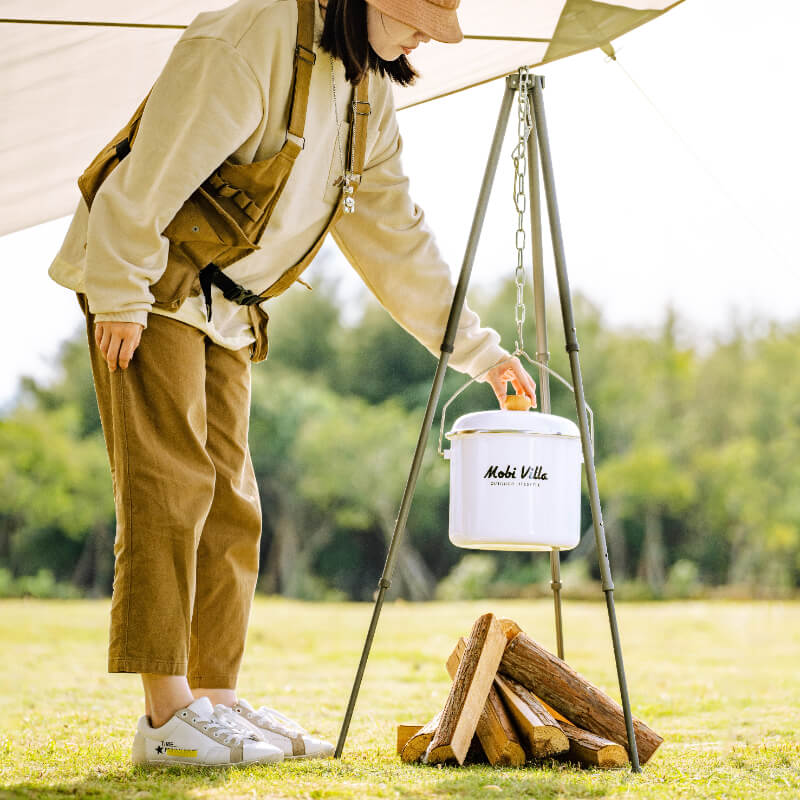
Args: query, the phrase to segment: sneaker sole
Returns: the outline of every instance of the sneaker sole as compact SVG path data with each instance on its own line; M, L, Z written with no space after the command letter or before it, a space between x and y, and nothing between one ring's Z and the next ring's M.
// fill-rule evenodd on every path
M177 761L156 761L132 762L132 766L148 769L155 769L161 767L182 767L190 769L199 767L218 768L239 768L257 765L272 765L281 763L284 759L278 759L271 761L246 761L230 763L197 762Z
M284 760L293 760L314 759L318 759L333 758L333 753L328 754L313 754L291 755L293 756L284 755Z

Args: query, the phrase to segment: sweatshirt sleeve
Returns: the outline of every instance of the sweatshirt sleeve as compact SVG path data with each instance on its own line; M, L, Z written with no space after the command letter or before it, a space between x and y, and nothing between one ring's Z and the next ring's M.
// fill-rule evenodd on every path
M262 89L250 66L231 44L219 39L202 37L181 40L174 48L149 97L132 150L103 183L96 195L89 215L86 252L86 293L91 311L102 321L130 321L145 324L154 299L149 287L161 277L167 265L169 241L162 233L185 201L206 178L253 133L265 112Z
M409 182L401 165L402 141L397 124L391 90L385 87L377 137L368 153L360 185L355 195L355 213L341 216L332 233L342 252L370 290L396 321L438 358L455 289L449 266L443 259L421 208L409 196ZM500 337L493 329L481 327L479 317L464 303L450 364L460 372L476 375L510 354L499 345Z

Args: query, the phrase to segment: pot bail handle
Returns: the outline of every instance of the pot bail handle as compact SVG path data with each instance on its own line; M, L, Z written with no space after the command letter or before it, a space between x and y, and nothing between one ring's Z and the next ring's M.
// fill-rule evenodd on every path
M480 373L471 378L458 389L447 401L442 408L438 445L438 454L447 460L448 457L443 449L443 443L446 413L449 406L459 395L473 383L477 381L497 366L516 356L522 356L533 366L542 368L564 385L574 394L575 390L571 383L544 363L531 358L524 350L518 347L511 355L496 362ZM528 410L530 406L530 399L525 395L507 395L506 405L508 410ZM588 416L590 436L593 453L595 444L594 417L593 411L587 402L586 407ZM527 408L513 409L509 403L510 399L512 404L528 402Z

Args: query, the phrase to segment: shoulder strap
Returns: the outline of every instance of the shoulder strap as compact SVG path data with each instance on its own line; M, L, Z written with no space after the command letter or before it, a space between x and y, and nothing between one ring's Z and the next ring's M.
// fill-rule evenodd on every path
M313 48L315 13L315 0L297 0L298 10L297 38L295 51L294 68L292 87L291 107L288 127L287 146L288 154L295 159L304 146L304 130L312 71L316 58Z
M350 146L353 152L353 173L358 176L359 183L364 166L368 121L371 111L371 107L368 99L370 74L367 69L355 89L355 97L352 103L352 115L353 123L351 129L351 135Z

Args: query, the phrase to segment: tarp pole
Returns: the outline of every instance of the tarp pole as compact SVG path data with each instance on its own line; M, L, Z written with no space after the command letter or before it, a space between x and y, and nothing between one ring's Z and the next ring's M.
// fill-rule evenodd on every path
M633 772L641 772L629 698L613 595L614 585L612 580L595 470L593 448L590 434L580 365L578 353L579 349L566 268L566 262L557 203L554 177L542 94L543 86L543 76L534 76L532 91L537 136L540 152L545 192L567 351L569 357L583 451L584 465L590 502L603 591L605 593L618 679L629 745L629 754Z
M461 314L483 225L513 102L517 78L516 74L506 78L506 86L469 236L446 327L439 360L431 389L409 475L407 480L393 534L378 587L375 605L336 748L334 757L340 758L343 750L386 592L391 584L399 547L406 524L434 415L437 408L450 354L452 353Z

